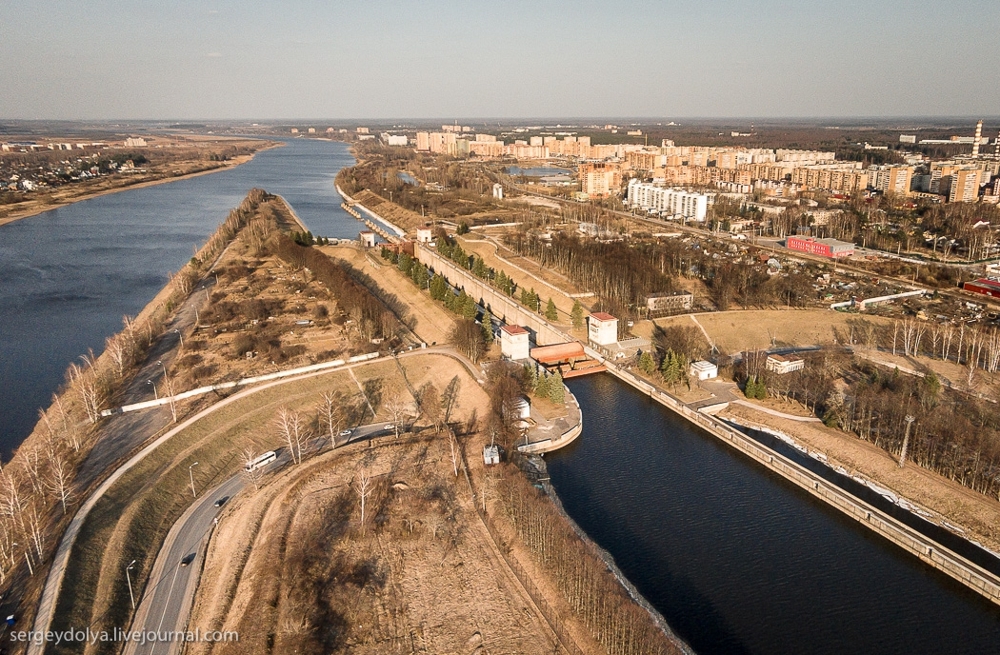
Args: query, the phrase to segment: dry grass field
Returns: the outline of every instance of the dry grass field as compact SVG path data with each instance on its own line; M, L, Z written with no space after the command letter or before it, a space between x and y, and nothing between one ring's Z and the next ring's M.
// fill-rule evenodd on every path
M248 655L270 653L549 653L557 650L550 630L503 564L472 506L464 477L455 475L446 436L408 437L374 446L357 444L327 453L299 468L288 470L256 493L240 496L224 514L209 551L190 625L239 631L241 642L194 649L188 652ZM366 498L365 521L361 520L359 478L371 475L371 494Z

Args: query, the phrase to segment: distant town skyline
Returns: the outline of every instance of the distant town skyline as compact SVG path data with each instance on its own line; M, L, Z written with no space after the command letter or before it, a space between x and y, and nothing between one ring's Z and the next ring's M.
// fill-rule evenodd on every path
M0 119L352 119L414 119L440 117L695 117L856 118L999 115L1000 85L995 83L995 4L984 0L927 1L877 0L814 4L780 0L696 2L509 2L494 6L484 3L375 1L359 5L307 2L244 5L236 2L119 3L106 0L85 3L38 2L0 4Z

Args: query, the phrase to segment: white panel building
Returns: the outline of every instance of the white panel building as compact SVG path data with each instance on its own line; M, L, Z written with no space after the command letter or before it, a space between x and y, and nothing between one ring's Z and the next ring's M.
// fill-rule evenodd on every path
M708 196L704 194L656 185L642 182L635 177L628 183L628 203L630 208L637 208L648 212L653 211L665 217L699 221L705 221L707 216Z

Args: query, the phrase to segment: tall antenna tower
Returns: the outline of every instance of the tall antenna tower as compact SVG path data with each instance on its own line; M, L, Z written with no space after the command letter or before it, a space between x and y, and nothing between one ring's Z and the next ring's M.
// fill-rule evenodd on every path
M979 157L979 149L982 130L983 121L979 120L976 127L972 151L972 157Z

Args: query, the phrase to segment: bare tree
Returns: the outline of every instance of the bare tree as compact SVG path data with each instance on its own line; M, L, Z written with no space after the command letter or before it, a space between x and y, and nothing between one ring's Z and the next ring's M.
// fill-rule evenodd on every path
M164 375L163 392L167 398L168 404L172 417L172 422L177 423L177 410L173 380L169 375Z
M363 535L365 531L365 517L366 503L368 496L373 492L373 477L368 471L359 468L354 481L354 487L359 496L360 506L360 521Z
M243 473L245 479L253 485L255 490L259 490L259 486L262 475L261 469L257 468L252 465L257 456L255 449L251 447L247 447L242 452L242 459L244 464Z
M453 467L454 476L458 478L458 451L456 441L454 434L449 435L450 456Z
M320 428L325 427L331 443L331 448L336 448L336 440L347 417L347 410L343 394L339 392L328 392L321 395L322 399L318 409Z
M105 350L114 363L116 372L119 379L123 377L126 364L126 348L122 338L116 335L107 338Z
M301 461L301 453L302 445L307 436L306 426L301 414L294 410L281 407L275 420L280 435L287 445L294 463L298 465Z
M400 435L401 424L409 413L409 405L401 394L397 394L388 400L383 406L389 414L393 424L394 432L396 440Z
M49 474L46 483L47 489L60 501L64 515L67 510L67 502L70 497L70 487L73 477L73 468L61 453L54 447L49 454Z

